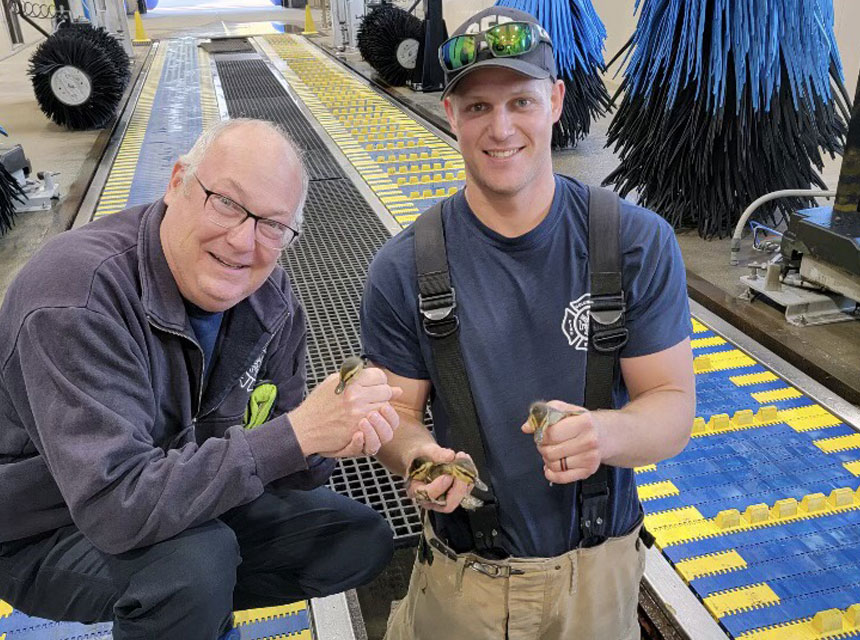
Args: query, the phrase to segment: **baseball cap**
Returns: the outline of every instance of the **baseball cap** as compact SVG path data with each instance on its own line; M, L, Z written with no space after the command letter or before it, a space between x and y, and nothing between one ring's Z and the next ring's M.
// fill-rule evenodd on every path
M526 12L508 7L493 6L475 14L454 31L450 38L440 46L440 61L444 59L446 47L460 35L478 35L498 25L511 22L522 22L534 25L539 35L539 39L534 48L520 55L505 57L496 57L485 42L481 42L474 61L454 70L450 70L443 64L445 84L441 99L444 99L462 78L478 69L492 66L506 68L536 79L550 78L554 79L558 76L550 37L534 16Z

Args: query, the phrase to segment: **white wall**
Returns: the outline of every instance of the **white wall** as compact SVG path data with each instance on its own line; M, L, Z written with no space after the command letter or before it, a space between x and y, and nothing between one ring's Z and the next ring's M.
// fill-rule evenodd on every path
M472 15L495 4L494 0L446 0L443 4L443 11L444 17L449 33L451 33Z
M0 60L10 55L14 52L20 51L28 45L35 43L44 39L44 35L39 32L23 20L19 19L22 35L25 42L21 45L17 45L13 47L7 24L3 13L0 9ZM35 19L36 23L49 33L52 31L51 19ZM52 0L36 0L41 4L52 4Z
M856 0L835 0L834 4L835 14L835 32L841 55L846 81L850 96L854 98L860 71L860 34L860 2Z

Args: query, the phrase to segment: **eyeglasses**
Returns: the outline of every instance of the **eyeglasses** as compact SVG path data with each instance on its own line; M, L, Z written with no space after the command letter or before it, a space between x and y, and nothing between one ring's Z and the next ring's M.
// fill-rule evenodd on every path
M494 57L514 57L523 55L535 49L541 41L551 44L551 40L546 32L538 24L513 21L497 25L481 33L457 35L447 40L439 47L438 54L441 65L448 72L455 72L477 61L481 42L486 43L488 49Z
M261 244L269 248L280 250L285 249L295 242L300 232L280 222L253 214L244 207L225 195L207 189L195 173L195 179L205 194L204 211L210 221L223 228L231 229L241 226L249 217L255 222L255 238Z

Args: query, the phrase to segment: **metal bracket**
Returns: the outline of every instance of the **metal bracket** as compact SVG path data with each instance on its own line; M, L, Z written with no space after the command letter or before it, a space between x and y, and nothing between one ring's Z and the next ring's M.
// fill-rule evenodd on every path
M22 170L13 174L23 189L26 197L25 203L16 203L15 209L17 213L36 211L45 211L51 209L54 203L61 195L60 186L54 179L55 173L47 172L39 172L36 179L30 177L25 179Z
M766 278L751 275L740 277L740 281L749 289L751 299L756 295L761 295L784 307L787 322L796 326L809 326L849 321L858 319L853 315L857 305L854 301L840 295L828 294L799 287L794 287L781 283L778 288L774 288L772 281L769 286Z

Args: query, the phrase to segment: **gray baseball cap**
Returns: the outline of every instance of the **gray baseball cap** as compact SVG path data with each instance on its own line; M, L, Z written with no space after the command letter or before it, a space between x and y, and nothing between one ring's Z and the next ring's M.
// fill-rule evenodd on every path
M480 47L475 62L454 71L449 71L443 67L445 78L445 84L441 99L444 99L462 78L478 69L491 66L511 69L526 76L538 79L551 78L555 80L558 76L551 41L549 36L534 16L526 12L508 7L494 6L475 14L454 31L451 37L466 34L478 34L498 24L509 22L526 22L535 24L543 37L534 49L525 54L514 57L494 57L487 47Z

